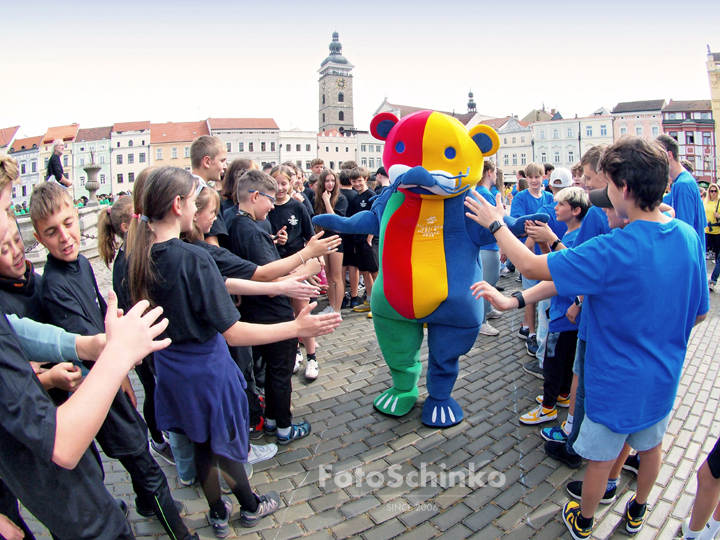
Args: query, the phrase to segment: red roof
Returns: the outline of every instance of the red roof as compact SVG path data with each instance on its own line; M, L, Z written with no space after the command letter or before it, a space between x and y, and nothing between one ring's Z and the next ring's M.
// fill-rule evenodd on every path
M140 121L136 122L115 123L112 128L112 131L120 133L124 132L135 131L139 131L150 130L151 126L150 121Z
M712 111L712 104L711 100L703 100L679 101L671 100L669 104L663 109L663 112L689 112L693 111L708 112Z
M109 140L111 136L112 126L108 126L106 127L92 128L84 129L80 129L76 137L76 141L88 141Z
M162 124L151 124L151 144L157 144L177 142L191 142L196 138L202 135L210 135L205 121L195 122L185 122L175 123L171 122Z
M207 121L211 129L216 130L271 129L278 130L279 128L274 119L270 118L209 118Z
M19 126L15 126L7 128L0 129L0 147L8 146L13 138L17 133Z
M53 142L54 140L59 139L65 141L73 141L75 138L79 129L79 124L72 124L72 125L53 127L48 129L48 130L42 139L42 144L48 144Z
M10 151L15 152L32 149L34 147L32 146L39 147L43 136L37 136L33 137L21 139L16 139L12 144Z
M510 120L510 116L499 118L494 118L481 121L480 124L486 125L491 127L496 130L501 127Z

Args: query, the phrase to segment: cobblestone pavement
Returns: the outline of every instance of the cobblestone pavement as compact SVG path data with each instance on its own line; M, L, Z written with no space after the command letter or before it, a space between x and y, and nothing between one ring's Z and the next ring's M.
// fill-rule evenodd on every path
M374 396L390 385L390 376L377 344L371 322L361 313L344 313L344 323L333 335L319 339L320 378L306 383L301 370L292 382L294 415L312 422L313 434L281 450L274 459L257 465L251 483L260 494L273 489L282 495L283 508L251 530L239 526L237 503L231 522L231 537L273 540L297 538L329 539L358 538L377 540L399 537L417 540L434 538L521 539L570 538L558 514L569 497L563 488L568 480L582 478L584 470L574 471L546 457L537 427L519 426L518 414L528 410L542 391L542 381L522 371L521 362L529 361L523 342L516 337L522 314L512 311L491 323L501 331L499 337L480 336L468 356L461 358L459 375L453 394L465 412L465 422L444 431L422 426L418 405L403 419L386 418L371 407ZM672 420L663 442L664 462L650 499L649 517L637 539L673 538L692 507L696 485L695 474L720 434L720 419L717 414L720 389L715 383L718 370L717 357L720 300L714 293L708 319L693 331ZM386 483L394 482L387 469L396 464L403 475L425 466L428 472L459 471L470 467L487 472L502 472L505 483L501 486L419 487L376 485L377 477L341 489L331 480L320 482L321 466L332 466L332 473L357 470L384 473ZM186 488L179 484L175 468L158 458L176 499L184 505L184 521L204 539L214 538L206 517L207 505L198 485ZM621 515L635 485L634 478L622 473L616 503L598 508L594 538L626 538ZM135 506L128 475L118 462L105 459L107 489ZM143 538L165 534L156 520L142 518L132 509L129 517L136 536ZM94 263L100 287L105 292L111 283L110 273L99 263ZM499 281L510 292L520 285L512 278ZM426 395L424 376L420 382L420 406ZM31 521L33 530L47 534L39 523ZM136 392L140 401L144 393L135 378ZM422 359L427 360L427 347L422 348ZM501 477L494 477L494 484L501 484Z

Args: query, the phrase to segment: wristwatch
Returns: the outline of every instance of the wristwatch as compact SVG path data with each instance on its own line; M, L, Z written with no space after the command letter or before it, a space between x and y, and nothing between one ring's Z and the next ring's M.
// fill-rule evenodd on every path
M518 300L518 309L523 309L526 305L524 298L521 291L516 291L510 296L512 296Z
M561 242L562 241L558 238L551 244L550 248L552 252L553 251L554 252L557 247Z
M579 307L582 307L583 302L581 301L579 296L576 296L574 300L574 304Z
M488 228L490 232L494 235L501 227L505 225L504 221L497 220L490 224Z

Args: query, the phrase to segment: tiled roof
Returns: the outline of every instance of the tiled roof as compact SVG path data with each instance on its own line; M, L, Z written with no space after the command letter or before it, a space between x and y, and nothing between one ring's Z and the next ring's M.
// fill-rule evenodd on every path
M150 130L151 126L150 121L140 121L136 122L115 123L112 128L112 131L120 133L124 132L135 131L139 131Z
M665 102L664 98L659 100L651 100L628 102L623 102L619 103L613 108L612 113L617 114L625 113L661 110L665 106Z
M109 140L111 136L112 126L106 126L108 127L103 127L83 129L79 130L76 137L76 141L88 141Z
M716 62L720 62L720 53L711 53L712 56L714 61Z
M42 139L42 144L47 144L52 143L55 139L60 139L64 141L73 141L75 138L79 129L79 124L72 124L72 125L53 127L49 128Z
M507 116L502 118L494 118L481 121L480 124L487 125L491 127L496 130L503 126L503 125L509 121L511 117Z
M196 122L188 122L155 124L151 124L151 144L157 144L177 142L191 142L196 138L202 135L210 135L205 121Z
M430 110L435 110L433 109L393 104L386 102L389 106L400 111L400 118L404 117L415 112ZM461 113L463 114L443 111L436 111L455 118L465 125L473 119L477 113Z
M209 118L207 121L211 130L260 129L271 129L278 130L279 128L273 118Z
M672 99L669 104L663 109L663 112L686 112L695 111L708 112L712 110L712 105L710 100L673 101Z
M16 126L7 128L0 129L0 147L4 147L8 145L16 134L19 129L19 126Z
M535 122L551 120L552 115L543 110L534 109L528 113L521 121L527 123L528 125Z
M18 152L24 150L32 149L34 144L37 148L41 145L42 136L33 137L21 139L16 139L13 143L10 149L11 152Z

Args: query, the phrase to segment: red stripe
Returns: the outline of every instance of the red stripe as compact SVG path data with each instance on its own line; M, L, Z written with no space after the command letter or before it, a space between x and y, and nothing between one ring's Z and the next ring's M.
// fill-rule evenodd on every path
M409 115L403 118L393 129L387 139L383 156L383 162L387 164L403 164L410 167L421 166L423 157L423 140L428 119L433 111L420 111ZM402 143L403 152L398 152L398 143Z
M391 306L402 316L409 319L415 319L413 300L412 271L411 258L414 235L423 199L406 194L405 201L395 212L388 222L385 232L385 239L383 247L383 280L385 296Z

